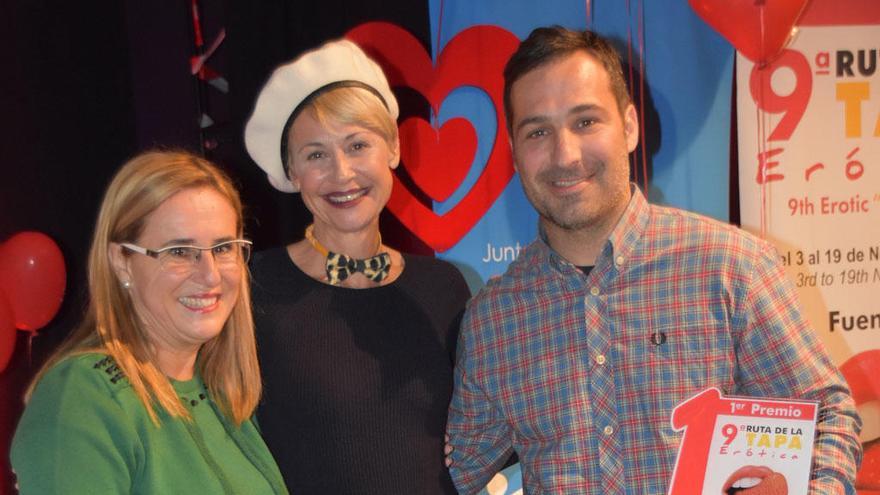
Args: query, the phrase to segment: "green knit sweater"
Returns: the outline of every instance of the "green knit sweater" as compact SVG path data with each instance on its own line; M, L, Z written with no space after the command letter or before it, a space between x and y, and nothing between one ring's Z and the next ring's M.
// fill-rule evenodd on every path
M170 416L157 407L161 424L157 427L151 420L144 406L111 358L98 354L87 354L66 359L47 372L39 382L17 428L11 452L11 459L22 494L185 493L214 494L226 493L257 494L288 493L277 467L253 423L249 420L237 428L218 411L199 377L183 382L172 382L181 399L189 408L193 418L191 423Z

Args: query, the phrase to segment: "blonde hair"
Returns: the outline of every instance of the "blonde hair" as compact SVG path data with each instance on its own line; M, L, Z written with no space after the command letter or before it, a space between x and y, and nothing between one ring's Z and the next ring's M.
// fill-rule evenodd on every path
M88 261L88 281L90 301L84 320L37 374L26 395L27 400L38 381L47 370L69 356L91 352L100 352L110 355L125 375L155 424L159 422L154 406L158 405L173 417L190 418L167 377L157 367L147 334L135 312L129 293L123 289L112 267L109 255L110 243L136 242L142 232L148 215L174 194L186 189L206 187L214 189L229 201L237 216L237 235L241 237L243 230L242 206L239 195L228 176L207 160L187 152L177 151L149 151L136 156L123 165L108 187L100 208ZM251 416L259 400L262 388L257 357L251 308L248 270L243 266L239 296L220 334L201 346L196 366L205 384L225 416L239 425Z
M347 125L356 125L367 129L382 137L391 150L395 149L398 141L398 129L397 124L382 101L369 90L354 86L344 86L320 93L313 98L301 112L309 112L322 126L326 126L332 122ZM289 169L293 162L293 147L288 147L285 163L289 173ZM283 139L290 140L292 131L292 124L291 129Z

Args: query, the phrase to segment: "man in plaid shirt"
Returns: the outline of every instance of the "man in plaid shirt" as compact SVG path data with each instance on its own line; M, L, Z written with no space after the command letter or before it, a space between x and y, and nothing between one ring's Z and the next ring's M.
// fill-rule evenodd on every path
M471 302L464 319L458 347L454 393L449 412L450 473L462 494L479 491L515 450L520 460L527 494L663 494L668 488L681 436L670 425L671 411L679 402L712 385L727 394L814 400L821 402L810 493L854 493L853 482L862 451L857 437L861 426L848 387L799 310L799 304L772 245L733 227L688 212L649 205L640 190L629 183L628 155L637 145L639 130L636 112L626 89L617 52L597 34L554 27L535 29L512 57L505 70L505 110L517 169L527 196L540 215L540 238L523 251L503 277L491 281Z

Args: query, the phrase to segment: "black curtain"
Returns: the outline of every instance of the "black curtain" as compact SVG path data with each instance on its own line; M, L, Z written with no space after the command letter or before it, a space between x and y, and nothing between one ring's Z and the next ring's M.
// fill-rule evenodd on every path
M228 171L239 184L247 207L248 231L260 250L299 238L310 219L298 196L276 192L244 151L243 128L258 92L274 67L362 23L375 20L390 21L411 31L429 49L430 32L427 1L391 0L376 2L321 0L315 2L204 0L197 2L205 45L210 44L224 27L227 37L207 63L228 82L228 93L198 81L189 72L189 58L196 53L190 0L95 0L84 2L41 0L0 0L0 170L0 242L19 231L36 230L48 234L60 245L68 268L67 292L59 315L33 338L20 331L12 363L0 376L0 495L13 494L7 456L11 436L21 408L21 394L32 374L79 320L86 301L85 262L96 213L103 191L118 166L138 151L157 146L180 147L204 153ZM382 217L383 234L395 246L409 252L430 253L430 249L408 233L392 216ZM428 105L419 97L399 92L403 115L426 114ZM200 130L200 113L208 114L214 124Z
M99 199L113 171L134 149L134 123L123 3L111 0L76 2L23 0L0 2L0 152L0 241L19 231L36 230L50 235L62 249L68 272L67 292L58 316L31 341L20 331L13 360L0 377L0 493L12 493L7 456L11 433L21 408L21 393L37 364L61 341L80 316L84 300L84 262Z

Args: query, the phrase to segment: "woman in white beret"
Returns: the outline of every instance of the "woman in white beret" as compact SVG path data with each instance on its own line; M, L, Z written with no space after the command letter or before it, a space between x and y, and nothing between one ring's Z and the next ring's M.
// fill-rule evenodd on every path
M392 192L392 173L400 159L397 125L398 105L380 68L353 43L345 40L330 42L277 69L260 93L244 134L251 158L267 173L270 183L281 191L298 192L314 219L301 241L257 254L252 264L254 312L266 395L257 415L261 429L291 491L300 494L456 493L443 463L443 440L448 403L451 395L454 349L460 317L469 294L465 281L454 266L434 258L400 253L383 243L378 220Z

